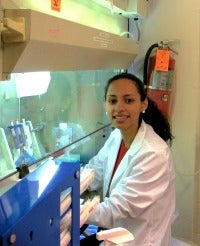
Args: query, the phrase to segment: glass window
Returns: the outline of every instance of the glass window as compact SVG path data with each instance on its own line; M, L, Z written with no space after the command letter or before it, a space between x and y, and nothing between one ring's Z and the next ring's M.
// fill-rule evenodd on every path
M95 155L104 142L110 128L106 128L108 121L104 111L103 101L104 99L104 87L107 80L115 74L119 72L118 70L95 70L93 71L78 71L34 73L24 74L12 74L10 81L1 81L0 86L0 132L1 136L0 147L0 179L11 173L15 172L17 168L23 165L30 165L41 161L50 156L62 154L62 158L71 160L78 159L81 163L85 163L94 155ZM98 130L104 133L98 135ZM61 152L55 152L61 150Z

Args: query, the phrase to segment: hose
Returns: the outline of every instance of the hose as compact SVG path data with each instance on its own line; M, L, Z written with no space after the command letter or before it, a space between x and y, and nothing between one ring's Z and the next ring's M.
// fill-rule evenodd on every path
M147 85L148 83L148 64L149 58L153 49L159 47L159 44L157 43L155 43L151 45L148 49L145 56L144 60L144 64L143 77L143 81L144 85Z

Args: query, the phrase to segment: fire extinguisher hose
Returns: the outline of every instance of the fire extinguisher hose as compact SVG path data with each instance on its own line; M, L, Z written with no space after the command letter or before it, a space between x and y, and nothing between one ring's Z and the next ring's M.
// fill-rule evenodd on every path
M148 81L148 64L149 58L153 49L159 47L159 44L157 43L155 43L151 45L148 49L145 56L144 61L144 66L143 77L143 81L144 85L146 85L147 87Z

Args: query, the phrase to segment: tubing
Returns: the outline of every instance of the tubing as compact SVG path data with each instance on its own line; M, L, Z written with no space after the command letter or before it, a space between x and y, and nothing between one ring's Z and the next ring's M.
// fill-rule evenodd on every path
M149 58L153 49L159 47L159 44L157 43L155 43L151 45L148 49L145 56L144 63L143 77L143 81L144 85L147 85L148 83L147 78L148 80L148 64Z

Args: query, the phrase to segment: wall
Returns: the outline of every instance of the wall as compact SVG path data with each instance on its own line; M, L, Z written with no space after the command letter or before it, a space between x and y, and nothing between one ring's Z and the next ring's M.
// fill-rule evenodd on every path
M143 22L142 34L140 44L140 52L135 64L142 60L149 46L154 43L167 39L179 39L181 42L174 47L179 53L176 59L176 69L175 90L171 120L173 133L175 137L172 148L177 174L176 182L177 188L177 208L179 215L174 224L173 229L173 235L190 240L194 239L200 246L200 240L199 236L200 232L199 214L196 213L200 210L198 176L193 176L196 170L200 168L199 143L199 94L200 90L199 71L199 45L200 1L196 0L186 1L188 0L149 0L148 17Z

